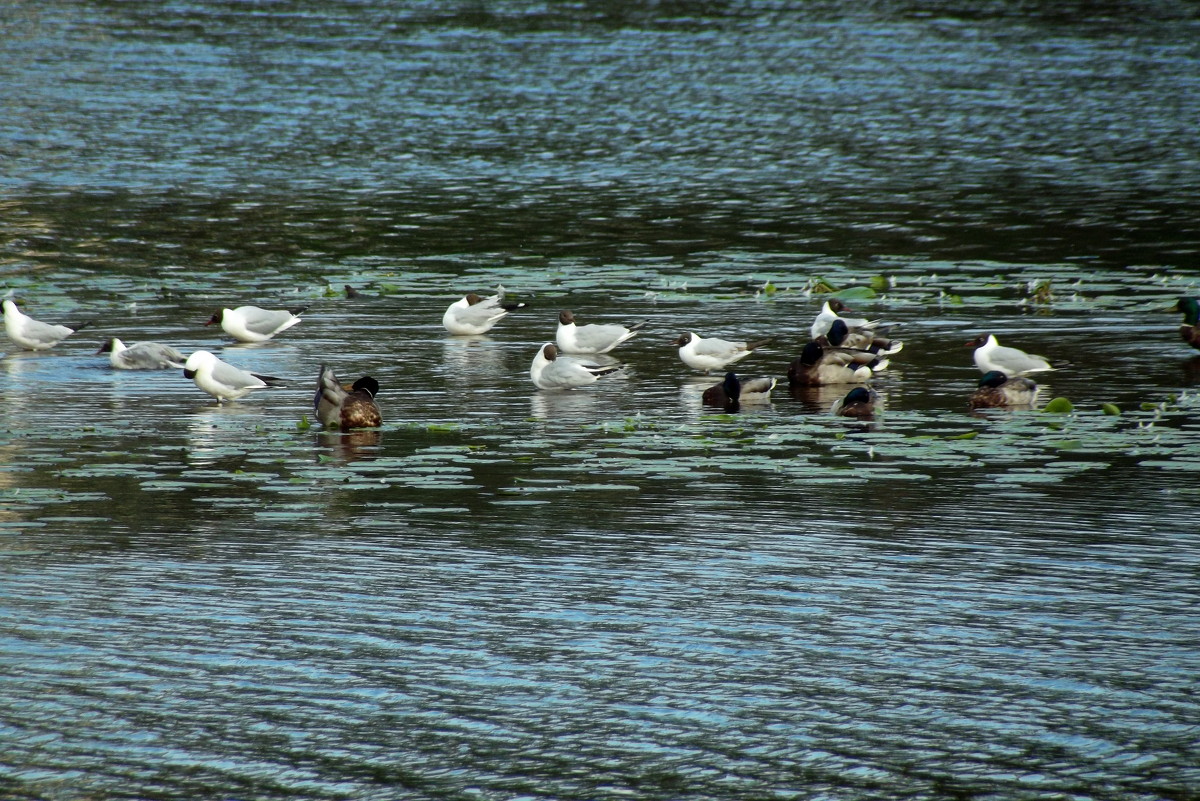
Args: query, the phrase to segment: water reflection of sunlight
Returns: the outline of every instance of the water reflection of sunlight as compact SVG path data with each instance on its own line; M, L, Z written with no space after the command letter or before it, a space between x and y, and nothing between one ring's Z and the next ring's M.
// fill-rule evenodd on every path
M599 404L603 402L603 395L591 389L556 391L534 389L531 394L531 417L544 420L583 419L590 419L594 416Z
M317 457L324 456L342 462L350 462L365 458L378 457L383 433L378 429L365 429L347 432L335 431L320 431L315 438L315 445L317 449Z
M247 432L254 430L253 418L262 418L263 410L251 405L234 402L219 405L215 403L194 407L188 419L189 462L194 466L211 464L233 453L248 451Z
M463 336L448 338L443 343L443 361L442 370L457 381L470 382L477 379L508 375L509 371L506 361L504 346L484 334L479 336Z

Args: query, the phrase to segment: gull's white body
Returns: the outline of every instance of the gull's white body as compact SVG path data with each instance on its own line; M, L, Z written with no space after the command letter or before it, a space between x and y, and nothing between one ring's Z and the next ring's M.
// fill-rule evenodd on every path
M185 362L184 367L185 376L192 378L198 388L221 401L238 399L255 389L266 387L268 384L263 378L222 361L209 351L199 350L192 353Z
M716 370L720 370L749 356L753 349L766 341L751 343L729 341L717 338L703 338L691 331L682 335L675 343L679 345L678 352L680 358L688 367L708 373Z
M852 332L858 329L871 329L877 324L865 318L849 318L840 316L837 311L832 307L831 302L826 301L812 324L810 332L812 339L816 339L827 334L834 320L841 318Z
M36 351L49 349L75 332L75 329L62 325L49 324L34 319L21 312L13 301L6 299L2 304L4 315L5 330L10 340L23 348Z
M1043 357L1030 354L1018 349L1000 345L994 335L987 335L986 341L977 345L973 354L975 363L982 373L998 371L1010 377L1056 369Z
M553 343L548 343L538 350L530 369L530 378L538 388L549 390L563 390L586 386L595 382L605 375L609 375L622 369L620 365L604 366L589 364L567 357L558 357L557 348Z
M136 370L179 369L184 368L185 356L173 347L153 342L137 342L127 347L119 338L112 338L100 352L107 351L111 366L115 369Z
M602 354L607 353L619 345L635 336L644 322L628 327L615 324L588 324L580 326L575 322L573 313L565 311L560 314L560 320L556 335L556 345L561 352L571 354Z
M443 316L443 325L451 334L465 336L485 334L513 309L525 304L509 304L507 308L503 303L504 289L501 285L495 295L483 297L470 293L449 306Z
M251 343L267 341L280 333L301 322L301 318L295 313L288 310L268 310L253 306L243 306L233 309L225 308L218 312L210 322L219 322L224 331L238 341Z

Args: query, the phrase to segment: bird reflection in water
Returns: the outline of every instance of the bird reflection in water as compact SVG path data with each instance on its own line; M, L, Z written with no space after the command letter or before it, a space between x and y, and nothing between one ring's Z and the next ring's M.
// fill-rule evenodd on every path
M315 460L320 461L321 456L341 462L351 462L366 458L376 458L381 454L382 431L378 429L358 429L347 432L333 430L320 432L316 435L315 444L317 448Z

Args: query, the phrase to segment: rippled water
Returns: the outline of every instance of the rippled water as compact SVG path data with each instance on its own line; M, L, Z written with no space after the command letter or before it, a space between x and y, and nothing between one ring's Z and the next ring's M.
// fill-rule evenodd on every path
M1198 293L1199 16L1188 4L691 3L132 3L25 4L5 11L0 50L0 277L36 318L96 323L51 352L0 357L0 797L20 799L766 798L1193 799L1200 782L1197 446L1200 356L1178 340L1174 298ZM731 416L701 407L700 392L717 378L689 375L668 343L682 332L777 340L743 363L742 375L784 375L829 287L850 288L862 313L894 321L906 348L875 382L888 408L869 424L829 416L840 389L794 395ZM526 372L562 307L586 322L650 322L618 352L629 371L583 392L539 393ZM177 373L115 373L92 351L108 335L202 349L290 383L220 408ZM1066 365L1038 380L1075 411L967 414L965 399L979 376L962 344L983 330ZM303 427L319 363L381 379L384 430L343 435ZM310 306L302 324L264 346L232 346L201 324L221 305ZM438 322L452 299L502 283L526 305L485 338L449 338Z

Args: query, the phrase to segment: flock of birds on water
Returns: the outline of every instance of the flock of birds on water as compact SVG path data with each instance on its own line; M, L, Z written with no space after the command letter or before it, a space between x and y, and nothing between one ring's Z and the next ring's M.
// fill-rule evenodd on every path
M889 324L842 315L852 311L836 298L826 302L811 325L811 339L788 367L789 387L853 385L830 409L836 415L861 418L873 416L880 398L868 383L904 345L889 337ZM600 364L598 359L637 335L647 320L628 326L613 324L578 324L572 311L562 310L554 342L539 347L529 371L531 381L541 390L572 390L624 371L623 363ZM185 356L172 346L143 341L128 345L113 337L96 354L107 353L113 368L128 370L182 369L185 376L220 403L235 400L256 389L284 383L282 379L243 370L202 349ZM983 374L968 400L969 408L1033 407L1040 389L1028 375L1056 369L1046 358L1001 345L994 335L984 334L966 344L974 348L974 362ZM382 426L382 416L375 399L381 387L369 374L350 384L341 384L331 367L321 364L312 406L321 425L348 430ZM243 306L218 310L204 325L217 324L238 342L262 343L298 324L305 309L275 310ZM684 365L707 374L725 370L772 340L733 341L686 332L673 342ZM448 306L442 324L452 335L471 336L485 334L523 303L506 303L503 287L487 298L471 292ZM11 298L2 303L6 334L21 349L45 351L90 324L70 326L39 321L23 313ZM760 378L743 381L730 370L721 382L703 390L702 403L736 412L743 403L767 402L778 379ZM1200 350L1200 299L1183 297L1173 307L1184 315L1179 336L1193 347Z

